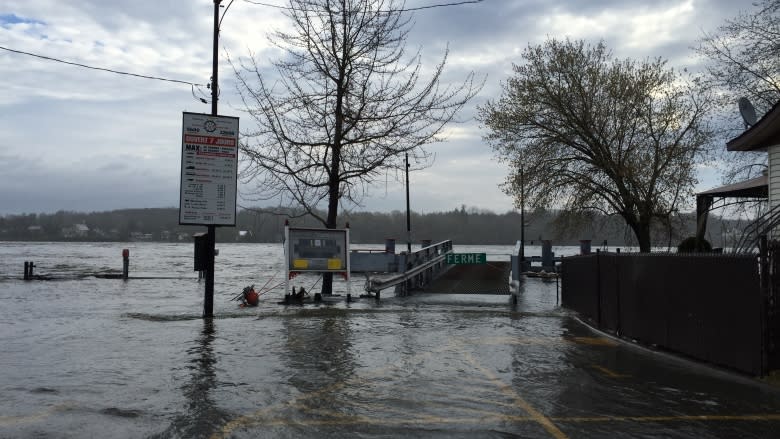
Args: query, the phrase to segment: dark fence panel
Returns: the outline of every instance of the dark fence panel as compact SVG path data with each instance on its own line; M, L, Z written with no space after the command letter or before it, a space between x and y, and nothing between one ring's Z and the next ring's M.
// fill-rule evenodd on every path
M766 373L762 363L762 311L758 265L756 256L651 254L611 254L602 253L588 257L564 258L562 270L562 304L579 312L595 323L598 327L645 343L755 375ZM573 263L575 270L566 266Z
M562 305L567 308L576 310L580 313L582 317L593 322L598 322L598 275L596 269L596 254L571 257L566 259L566 263L562 265L562 273L564 278L569 277L572 281L561 285Z
M599 298L599 309L597 312L600 316L600 327L615 332L620 329L620 317L619 313L620 299L618 294L620 281L617 275L618 271L616 269L617 257L613 255L599 254L597 258L597 268L599 275L599 279L596 284L600 286L600 291L596 293Z
M617 260L616 270L620 278L619 300L621 311L621 333L643 341L648 344L664 346L668 343L668 327L667 318L669 309L665 292L669 289L667 274L659 275L646 259L638 259L636 255L623 255L616 256Z
M770 278L769 289L766 293L767 294L765 308L767 316L767 324L766 328L767 334L766 341L767 361L769 369L780 369L780 280L780 241L774 240L769 243L768 250Z

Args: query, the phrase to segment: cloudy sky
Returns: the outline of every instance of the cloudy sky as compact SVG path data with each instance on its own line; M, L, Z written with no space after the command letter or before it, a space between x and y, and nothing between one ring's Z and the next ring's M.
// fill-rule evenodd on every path
M192 96L209 90L173 82L145 79L72 66L0 49L0 215L48 212L60 210L97 211L131 207L177 207L179 199L182 111L208 113L211 108ZM437 156L431 168L411 173L411 209L424 212L450 210L463 205L502 212L512 209L512 200L497 187L508 173L482 139L483 132L473 120L477 105L498 96L501 82L509 76L523 49L550 37L583 39L594 42L603 39L619 58L664 57L674 68L696 70L700 65L691 48L705 31L710 31L751 5L747 1L717 0L485 0L480 3L415 11L408 47L421 49L425 65L432 66L450 45L447 79L462 80L469 71L486 77L486 85L460 117L467 122L450 128L448 141L427 147ZM206 85L210 78L213 0L28 0L0 4L0 47L97 67ZM265 36L269 31L286 27L285 17L273 5L285 5L285 0L264 0L265 4L234 0L222 23L220 59L220 114L241 116L242 104L238 98L228 57L238 59L254 52L260 61L268 63L274 55ZM388 175L359 210L405 210L404 186L394 175ZM714 170L702 169L700 188L716 187L720 182ZM451 2L436 0L407 0L408 8Z

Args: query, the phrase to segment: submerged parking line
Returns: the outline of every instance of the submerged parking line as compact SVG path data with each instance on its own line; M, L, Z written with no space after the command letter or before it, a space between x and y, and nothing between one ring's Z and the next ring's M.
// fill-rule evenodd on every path
M52 406L40 412L28 415L8 416L0 416L0 427L7 427L19 424L36 422L44 419L56 412L66 410L73 406L69 403L65 403Z
M516 422L534 422L539 424L556 439L567 439L567 436L546 417L527 402L509 386L505 384L491 371L487 369L478 362L471 352L463 349L463 342L452 340L448 344L432 351L418 353L410 358L402 358L363 377L355 378L328 386L320 390L300 395L284 403L272 405L227 422L220 430L211 435L210 439L222 439L238 428L245 428L257 425L352 425L359 424L374 425L411 425L424 423L457 424L477 424L487 421ZM501 414L487 415L476 418L456 418L432 416L428 415L395 420L372 418L359 415L320 420L300 421L285 419L264 422L261 417L284 407L301 409L305 407L305 400L336 390L350 384L369 381L373 377L386 376L386 371L401 368L411 360L418 360L453 348L485 376L490 383L513 402L512 407L519 407L530 416L517 416ZM569 340L535 338L531 343L549 344ZM511 344L512 338L495 337L505 344ZM519 339L528 344L530 339Z
M369 382L373 378L386 376L386 372L393 369L402 369L405 363L411 360L432 356L451 347L448 345L434 350L418 353L409 358L402 358L381 368L375 370L363 377L357 377L344 381L338 382L315 391L299 395L285 402L270 405L260 409L250 414L240 416L226 423L217 431L208 438L213 439L220 439L224 438L236 429L261 424L257 419L265 414L284 407L301 407L306 399L310 399L320 395L326 394L348 385L364 382Z
M346 416L341 416L328 419L317 419L299 420L280 417L265 419L256 419L251 423L240 426L244 427L258 426L271 427L303 426L308 427L369 425L370 426L405 426L422 424L479 425L486 422L539 423L539 419L532 415L490 414L480 417L444 417L427 415L408 418L391 419L383 418L373 418L362 415ZM690 415L668 416L610 416L588 417L548 417L549 421L564 424L587 423L600 423L635 422L641 423L705 421L714 422L742 421L751 422L780 422L780 414L755 414L753 415ZM555 427L563 436L553 435L557 437L567 437Z
M605 367L599 365L593 364L590 365L590 366L605 375L611 378L630 378L631 376L632 375L625 374L621 374L613 371Z
M546 416L524 399L512 385L504 383L496 372L484 366L468 348L472 344L541 344L572 343L599 346L613 346L613 341L596 337L528 338L495 337L480 341L453 339L437 349L401 357L383 367L371 370L365 376L355 376L314 391L293 396L288 400L275 403L228 422L212 435L212 439L225 438L236 430L263 427L310 427L389 426L408 427L438 425L470 425L479 426L488 423L528 423L541 426L554 439L567 439L567 435L557 426L568 424L692 422L780 422L780 413L721 415L626 416ZM433 396L434 401L420 401L412 398L416 403L415 409L405 410L387 405L379 401L374 405L369 400L359 404L349 398L344 401L338 398L332 398L335 403L361 409L364 413L346 414L335 409L331 411L309 406L312 399L363 383L370 383L377 377L393 378L389 383L373 383L378 386L388 385L399 390L398 381L406 384L411 389L415 387L405 382L404 376L392 377L392 370L406 370L412 361L416 363L444 351L456 354L480 373L481 377L469 371L469 376L478 378L470 382L491 384L480 390L486 393L484 398L469 396L461 392L449 396L454 404L450 406L438 401L436 396L447 396L446 387L442 390L434 379L432 392L422 392L422 396ZM590 367L612 378L624 378L632 376L619 373L601 365L591 363ZM510 410L516 413L497 413L477 408L469 408L467 402L501 406L497 411ZM441 416L434 413L446 406L450 409ZM299 410L299 415L289 416L288 410ZM400 388L402 395L406 395L406 388ZM9 418L0 418L8 422ZM517 413L518 407L523 412Z
M473 366L479 370L499 388L504 394L512 399L516 405L523 409L534 421L538 423L549 433L556 439L566 439L567 437L550 419L537 410L516 392L515 389L501 381L494 372L486 368L469 352L463 351L464 356Z
M605 337L517 337L500 336L494 337L468 339L462 340L462 343L480 345L543 345L572 344L594 346L613 347L618 346L618 343Z
M401 419L371 418L360 415L356 415L347 419L320 419L298 420L280 417L264 420L257 420L251 425L242 425L246 427L252 426L275 427L300 426L311 427L332 426L336 427L345 426L358 426L362 425L377 426L398 426L442 424L456 425L478 425L487 421L496 422L534 423L538 421L529 416L505 415L494 415L482 417L462 418L457 418L430 416L425 416Z
M780 414L750 414L746 415L686 415L664 416L610 416L588 417L553 417L552 420L562 423L598 423L621 422L674 422L697 421L772 421L770 422L780 421Z

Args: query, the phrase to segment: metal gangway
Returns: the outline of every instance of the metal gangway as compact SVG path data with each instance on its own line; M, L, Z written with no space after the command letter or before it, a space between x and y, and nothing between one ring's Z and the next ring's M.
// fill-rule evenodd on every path
M453 251L451 239L427 246L413 252L399 254L398 272L394 273L367 275L365 288L366 292L374 294L379 298L382 290L394 287L397 295L407 295L410 290L422 287L433 280L448 267L445 262L447 254Z

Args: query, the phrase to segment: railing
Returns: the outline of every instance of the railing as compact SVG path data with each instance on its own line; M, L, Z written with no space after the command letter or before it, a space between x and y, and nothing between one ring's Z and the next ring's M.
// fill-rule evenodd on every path
M388 276L374 276L367 279L365 290L371 293L378 293L383 290L391 287L395 287L403 284L405 288L410 284L419 286L433 279L437 273L442 267L447 253L452 252L452 243L449 239L439 243L428 246L408 254L401 254L401 261L400 268L404 271Z

